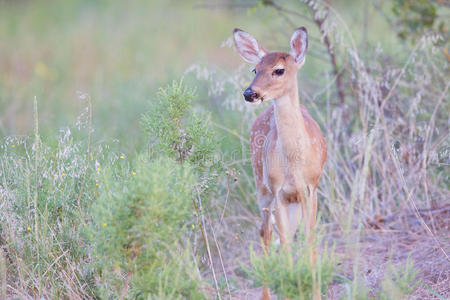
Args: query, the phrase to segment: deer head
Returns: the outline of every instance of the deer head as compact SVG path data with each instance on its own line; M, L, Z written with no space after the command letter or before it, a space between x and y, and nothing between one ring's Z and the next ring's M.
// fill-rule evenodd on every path
M307 31L305 27L299 27L293 34L290 41L290 53L280 52L269 52L263 47L258 42L255 38L246 32L239 29L234 29L233 34L236 49L242 58L247 62L255 65L254 72L256 74L253 80L243 94L246 101L251 102L260 102L278 98L286 94L293 86L297 81L297 72L305 62L305 56L308 44Z

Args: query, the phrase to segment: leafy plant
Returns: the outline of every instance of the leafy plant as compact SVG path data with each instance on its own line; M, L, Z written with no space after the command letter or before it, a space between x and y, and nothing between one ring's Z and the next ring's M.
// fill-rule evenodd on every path
M311 258L312 245L309 245L303 235L300 235L297 242L293 245L292 249L299 249L293 253L297 255L294 261L291 253L282 248L278 251L274 244L272 244L270 251L262 256L256 254L254 250L250 248L250 261L253 269L245 269L248 275L253 281L255 286L267 286L273 292L281 297L285 297L293 299L313 299L313 276L316 276L316 280L319 284L321 292L325 293L328 286L336 271L337 258L333 250L325 247L317 257L313 264ZM314 268L315 274L313 272Z
M413 41L417 40L422 34L429 32L436 32L441 34L445 37L447 33L446 25L444 20L440 20L437 11L440 5L445 5L438 2L440 1L433 2L425 0L394 0L393 2L392 11L396 17L396 22L398 26L398 36L404 40L409 39ZM435 25L439 22L436 28ZM435 8L437 4L438 8Z
M99 198L92 207L93 221L91 237L94 248L94 257L100 270L98 277L101 286L100 295L107 298L127 295L134 298L145 299L149 297L177 298L200 299L204 297L200 289L201 283L193 261L187 236L187 230L192 212L191 201L195 181L192 169L188 164L181 166L172 160L164 157L153 160L140 156L135 162L133 171L129 173L116 174L111 170L105 170L101 177L103 188Z
M133 297L156 298L180 298L197 299L203 297L199 275L191 271L196 269L188 237L188 228L194 208L192 204L199 194L204 195L217 175L218 164L214 160L213 156L217 149L217 143L213 134L209 128L208 119L204 114L200 117L192 111L191 103L195 94L193 90L184 87L181 80L159 91L157 104L142 117L142 125L149 135L151 147L150 156L141 156L134 162L132 170L125 168L120 171L112 168L103 172L101 178L103 189L98 201L93 206L92 240L95 247L95 255L100 271L98 278L102 282L100 292L105 297L129 295Z
M416 289L420 282L416 279L418 272L418 270L414 268L414 262L408 257L404 266L405 267L397 268L391 265L390 265L387 271L381 284L381 288L380 299L384 300L395 299L405 299Z
M158 96L158 101L152 106L152 110L142 115L142 125L149 137L153 154L162 154L172 158L181 163L188 161L198 172L206 172L218 165L214 160L214 155L217 149L217 141L213 133L210 129L209 118L206 114L198 114L193 111L192 105L192 101L195 97L195 91L184 86L182 80L178 82L175 81L165 89L160 89Z

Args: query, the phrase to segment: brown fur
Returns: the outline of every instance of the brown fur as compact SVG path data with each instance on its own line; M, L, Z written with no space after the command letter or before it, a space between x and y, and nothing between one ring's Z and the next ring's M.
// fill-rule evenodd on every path
M267 137L273 138L270 142L271 148L268 152L273 152L278 137L276 129L274 110L274 105L271 105L262 113L257 117L252 126L250 134L250 145L252 165L257 189L261 191L264 196L270 191L263 185L263 164L264 146L268 146L269 140L268 142ZM319 162L320 167L318 171L312 170L308 173L312 174L309 179L309 180L313 186L317 186L319 183L323 166L326 160L327 153L326 142L320 130L320 127L310 115L305 106L300 105L301 112L306 126L305 126L309 136L312 139L317 136L319 142L312 145L314 153L319 153ZM264 137L264 145L261 145L261 138ZM296 202L298 199L293 199L288 202Z
M305 61L305 54L307 47L307 32L305 28L298 28L291 39L291 53L259 51L260 46L255 39L239 30L234 30L236 47L246 61L257 62L255 69L256 75L248 89L252 93L245 96L247 101L261 101L274 99L274 104L259 116L253 124L250 136L250 144L252 164L256 183L257 197L261 211L262 221L260 232L264 242L265 250L269 251L273 228L271 215L274 214L281 243L288 251L293 237L300 223L300 218L304 218L306 236L310 243L313 239L317 209L317 189L326 159L327 153L326 143L318 125L312 118L305 107L300 105L298 94L297 72ZM313 282L314 299L320 299L320 291L314 279ZM264 287L262 299L270 299L268 289ZM315 249L313 248L311 258L314 274ZM280 74L276 71L281 69L285 70Z

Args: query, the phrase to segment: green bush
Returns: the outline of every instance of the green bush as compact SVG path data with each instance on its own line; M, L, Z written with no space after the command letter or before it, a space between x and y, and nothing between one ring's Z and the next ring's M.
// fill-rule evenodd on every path
M249 276L253 281L255 286L259 287L264 285L270 288L272 292L276 294L280 297L286 297L292 299L313 299L313 276L316 276L316 280L319 284L322 294L326 293L327 288L336 272L336 266L337 258L332 249L324 247L321 252L317 257L314 267L316 273L313 275L313 266L311 260L311 245L308 244L304 236L300 235L297 242L293 245L292 249L299 249L294 253L296 257L293 261L292 254L283 249L278 249L273 244L269 252L262 255L257 255L253 249L250 250L250 261L253 268L245 270Z
M195 97L195 91L184 86L182 81L177 82L175 81L165 89L161 89L158 95L158 101L152 105L151 110L143 115L141 122L142 126L149 136L151 156L156 157L162 155L173 159L180 163L188 162L192 166L198 177L196 187L200 195L210 191L216 186L218 173L221 168L220 163L215 155L218 153L218 143L213 131L210 129L209 118L206 114L198 114L194 112L191 105L192 101Z
M403 267L394 267L393 265L389 265L388 269L381 284L381 291L379 294L379 299L383 300L398 299L407 299L414 291L417 287L420 281L416 280L417 275L419 271L414 267L414 263L409 257Z
M92 207L93 222L91 235L95 258L99 267L100 295L105 298L116 297L125 293L133 298L146 299L150 297L169 299L176 298L200 299L204 297L200 289L200 280L193 261L187 236L187 229L191 224L193 188L195 181L192 169L188 164L182 166L167 157L150 160L141 156L135 162L133 171L129 174L114 174L112 170L105 170L101 177L102 190L99 198Z
M204 172L209 171L211 167L216 165L214 158L217 148L217 142L213 133L210 129L209 118L206 114L198 114L194 112L191 105L192 101L195 97L195 91L184 86L182 81L178 82L175 81L165 89L160 89L158 96L158 101L152 106L152 110L142 115L142 126L148 134L153 154L159 155L162 154L172 158L181 163L187 161L191 163L199 171Z
M133 168L113 168L103 171L100 177L102 190L98 200L92 207L92 224L91 238L94 245L94 255L98 268L99 295L106 298L124 296L139 298L171 299L176 298L198 299L205 298L201 288L201 282L193 253L188 238L194 211L193 201L197 201L199 195L206 195L215 181L219 165L213 157L217 150L217 142L209 129L208 118L204 115L197 115L192 111L191 102L195 95L193 90L185 88L181 81L160 90L158 100L149 112L143 114L142 125L148 134L150 141L150 155L140 155L133 164Z
M395 23L398 37L404 40L409 39L413 41L417 41L423 35L427 33L437 33L442 35L443 37L448 36L446 28L446 22L448 24L448 20L443 19L442 20L438 14L438 10L443 8L444 5L438 1L434 2L425 0L394 0L392 6L392 12L394 13L396 24Z

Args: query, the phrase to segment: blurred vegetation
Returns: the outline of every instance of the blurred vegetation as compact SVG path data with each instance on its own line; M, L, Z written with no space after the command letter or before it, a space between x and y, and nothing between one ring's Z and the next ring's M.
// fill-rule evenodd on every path
M259 297L252 287L267 281L275 294L309 298L312 272L306 253L310 247L299 236L295 264L275 250L262 257L257 230L259 220L249 155L248 132L254 118L270 103L255 107L244 104L242 92L252 78L251 67L243 63L232 48L231 33L236 26L250 32L268 49L288 51L290 34L301 24L309 28L308 61L299 73L300 99L320 125L327 139L328 159L319 189L321 221L327 236L321 243L318 260L323 297L333 287L339 290L335 298L358 299L391 299L425 292L413 282L429 270L418 272L411 260L388 269L378 280L369 282L362 264L374 269L387 264L384 252L374 264L358 249L364 241L361 228L406 233L419 226L423 231L413 233L440 255L426 265L446 267L440 260L446 249L441 237L446 228L424 212L442 208L449 196L448 120L449 108L448 2L442 1L251 1L226 0L212 3L204 1L105 1L70 0L0 1L0 235L0 297L52 299L128 298L133 299L198 299ZM430 278L427 286L434 296L445 290ZM337 241L337 249L329 250L327 245ZM408 223L408 213L414 215L414 225ZM403 253L397 253L397 260L405 259Z
M121 140L126 152L143 145L138 136L139 128L139 112L145 110L147 102L159 87L179 77L192 63L200 62L216 65L228 70L235 68L241 63L233 50L219 47L230 35L230 28L241 27L264 39L269 49L287 49L286 37L279 33L289 34L280 16L272 7L259 6L257 1L246 1L235 4L219 5L194 1L175 2L158 0L148 1L83 1L73 0L63 1L50 0L46 1L0 1L0 109L2 113L0 121L0 135L25 134L32 129L32 100L36 96L40 104L42 120L41 124L42 132L50 134L54 129L73 123L84 104L77 100L76 91L90 94L94 105L94 134L97 139L113 138ZM396 32L372 9L367 17L377 29L365 35L363 19L354 17L360 6L348 5L346 1L337 1L336 6L345 8L338 11L356 27L352 32L355 36L386 45L386 51L400 51L401 47L395 40ZM326 65L320 57L316 46L312 48L314 64L304 66L312 81L321 77L320 70ZM288 6L308 15L306 7L286 1ZM292 29L301 24L313 25L304 19L295 20L290 17ZM389 11L394 4L388 3L381 8L393 18ZM200 98L207 97L204 86L200 86L198 90ZM315 30L310 30L312 36L319 38ZM204 101L205 105L211 106L210 101Z
M409 257L406 261L405 265L400 268L397 268L392 265L390 265L381 284L381 292L380 299L384 300L393 299L404 299L408 297L417 287L421 283L417 278L418 271Z
M120 139L126 152L143 145L143 141L139 137L139 114L146 109L148 101L157 91L159 87L174 79L178 79L188 66L198 60L222 62L233 56L233 52L220 50L219 45L229 34L231 25L230 14L219 13L212 15L209 11L193 8L194 1L177 2L157 0L149 1L72 1L0 1L0 104L0 135L25 134L32 129L32 102L35 95L40 103L42 133L51 133L55 129L74 122L84 104L77 100L77 91L90 94L95 112L94 125L96 139Z
M443 1L437 1L413 0L415 1L407 0L396 0L393 5L392 10L396 18L396 22L398 23L398 36L402 39L411 39L415 41L425 33L440 33L443 37L443 41L448 40L449 35L448 28L448 16L438 16L438 10L444 8L450 4Z

